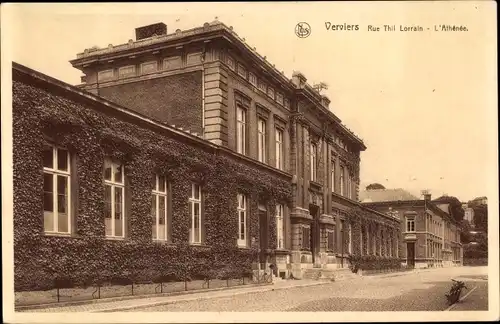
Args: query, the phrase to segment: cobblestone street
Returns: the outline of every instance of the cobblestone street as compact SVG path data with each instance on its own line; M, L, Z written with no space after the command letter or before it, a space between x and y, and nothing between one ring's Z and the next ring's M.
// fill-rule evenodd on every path
M486 268L446 268L419 272L400 276L380 278L374 277L365 277L358 280L342 281L315 286L254 293L188 302L181 302L173 304L130 310L131 311L146 311L150 312L165 311L179 312L186 311L200 311L223 312L240 311L244 312L253 311L442 311L447 309L445 294L451 286L451 278L457 278L465 281L470 290L477 286L473 294L460 303L460 307L468 307L472 310L487 310L487 293ZM468 292L464 291L463 296Z
M457 267L455 268L443 268L393 275L360 277L355 279L333 282L324 282L307 280L283 281L271 286L240 288L232 290L208 292L177 296L148 298L85 304L72 306L26 310L30 312L42 312L46 313L63 312L193 312L200 311L217 312L288 311L292 312L311 311L439 311L449 310L445 296L452 284L451 278L465 281L468 288L461 295L465 299L454 306L452 311L469 310L488 310L488 284L486 267Z

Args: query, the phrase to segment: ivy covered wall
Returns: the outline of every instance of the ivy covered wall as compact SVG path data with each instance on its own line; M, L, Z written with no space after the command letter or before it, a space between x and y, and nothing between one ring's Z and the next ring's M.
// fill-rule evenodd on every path
M54 279L70 279L76 286L99 282L111 282L126 278L139 282L150 282L159 278L190 279L208 276L240 275L251 272L253 262L257 260L259 244L258 201L266 202L270 211L269 238L269 250L276 248L276 234L273 211L276 203L291 204L291 185L287 175L258 167L247 161L243 162L230 153L180 137L141 122L137 119L108 113L111 108L92 100L85 101L80 95L70 93L59 87L16 72L13 83L13 124L14 246L15 291L53 288ZM68 148L75 161L71 176L76 178L77 197L72 198L75 209L73 234L67 237L45 235L43 229L43 178L42 149L45 141ZM106 156L118 159L125 164L128 196L126 200L127 234L124 240L105 239L103 165ZM152 241L152 219L150 215L151 179L154 173L164 173L171 184L171 243L157 243ZM191 181L201 182L204 196L204 243L200 246L188 245L189 218L188 203ZM238 217L236 196L238 192L248 195L250 202L248 217L249 248L241 249L236 247Z

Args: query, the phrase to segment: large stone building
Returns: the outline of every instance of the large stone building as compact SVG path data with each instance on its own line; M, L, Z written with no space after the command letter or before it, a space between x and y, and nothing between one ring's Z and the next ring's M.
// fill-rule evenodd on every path
M424 199L404 200L392 200L393 194L389 189L389 193L385 199L381 193L377 195L378 200L362 203L367 207L386 213L398 216L402 218L401 227L402 238L399 243L401 252L400 257L405 264L418 268L452 266L458 266L463 264L463 249L460 239L461 230L460 225L455 219L449 205L433 201L430 194L425 194Z
M163 23L136 29L136 39L122 45L87 49L70 62L84 73L80 90L20 66L15 67L14 114L15 131L29 130L30 138L15 134L15 174L27 169L29 162L44 155L45 168L40 161L25 182L20 176L14 184L19 196L15 213L18 244L25 244L22 226L30 224L40 244L36 247L22 246L31 255L39 255L43 248L52 259L60 258L67 242L89 249L108 245L121 256L115 257L105 249L98 253L81 254L80 259L100 257L106 264L106 273L166 272L165 267L178 276L190 269L193 275L201 275L201 268L224 264L265 269L272 263L276 264L280 276L302 277L309 269L346 267L348 254L398 257L399 217L367 208L358 202L360 152L366 149L362 141L343 125L329 107L330 100L308 84L305 76L297 71L290 80L236 35L232 28L216 21L194 29L168 34ZM72 177L85 184L76 191L68 189L72 180L62 190L68 193L61 210L75 210L71 217L53 209L61 203L55 190L60 177L68 177L71 166ZM41 170L52 177L52 188L47 175L47 207L42 217L42 198L24 195L29 186L42 188ZM119 266L126 250L139 257L134 264ZM32 263L18 252L15 267L27 270ZM62 171L53 165L62 157L77 156L75 163L70 158ZM80 264L67 255L63 270ZM84 267L87 278L98 269L91 261L92 268ZM45 151L41 142L46 131L46 141L53 149ZM25 272L16 270L22 283L29 279ZM153 271L146 258L159 259ZM25 117L31 109L40 122ZM74 145L70 142L56 143L60 138L75 140ZM28 161L19 152L30 151ZM66 239L45 234L62 234Z

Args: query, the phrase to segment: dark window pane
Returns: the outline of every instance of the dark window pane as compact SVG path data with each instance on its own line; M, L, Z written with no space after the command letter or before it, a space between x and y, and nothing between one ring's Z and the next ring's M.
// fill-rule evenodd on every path
M44 173L44 191L47 192L52 193L53 191L53 175L49 173Z
M58 209L58 213L67 213L67 197L64 195L59 195L58 193L57 201Z
M121 164L116 164L115 166L115 170L114 181L119 183L123 183L123 179L122 166Z
M51 146L45 145L44 144L43 151L43 166L49 168L53 168L53 149Z
M195 217L198 217L200 214L200 205L199 203L195 203L194 206L194 213Z
M161 192L165 192L166 190L166 184L165 177L161 176L158 177L159 183L159 191Z
M111 179L111 163L109 161L105 161L104 170L104 179L110 181Z
M105 218L111 218L111 186L107 185L105 187L105 193L104 197L105 205Z
M44 211L48 211L52 212L54 211L53 200L53 175L45 173L44 174L44 192L43 196L44 206Z
M68 153L66 150L58 149L57 152L57 168L58 170L67 171L68 169Z
M199 185L194 185L194 198L198 200L199 198L200 200L200 189Z
M151 206L151 214L154 220L156 217L156 195L152 195Z
M159 196L159 223L160 225L164 225L165 223L165 210L166 206L165 197L161 196Z
M58 191L57 189L58 195L63 195L67 196L68 192L68 178L65 176L59 176L61 175L57 176L57 185Z
M44 197L44 211L49 212L53 212L53 194L51 193L44 192L43 199Z
M123 196L123 189L118 187L115 187L115 219L121 219L122 217Z

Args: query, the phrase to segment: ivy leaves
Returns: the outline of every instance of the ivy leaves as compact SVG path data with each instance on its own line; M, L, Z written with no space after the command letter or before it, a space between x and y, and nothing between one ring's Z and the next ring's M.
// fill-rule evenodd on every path
M15 291L53 289L55 279L83 287L90 284L112 282L178 280L212 276L239 276L251 272L253 262L258 261L257 245L242 250L236 247L237 224L236 195L240 191L251 196L248 222L250 237L259 238L258 202L265 198L272 221L276 203L289 204L292 196L291 184L288 180L248 163L235 160L229 155L218 155L198 144L191 144L184 138L139 126L39 88L14 81L13 103L14 125L13 141L14 149L14 193ZM44 236L43 231L43 197L41 153L44 133L57 144L69 148L76 164L75 172L71 176L77 183L76 197L70 202L75 205L76 217L73 237ZM130 186L125 190L132 195L126 201L128 228L128 237L124 240L113 241L105 239L102 167L105 155L120 160L126 165L126 175ZM151 235L151 177L156 173L165 174L171 183L171 243L153 243ZM204 194L205 240L202 246L189 245L190 212L188 202L192 181L201 181ZM275 224L271 221L269 232L270 249L275 248L276 242Z

